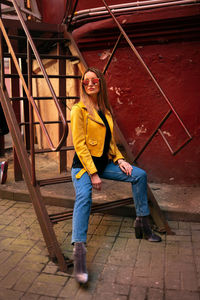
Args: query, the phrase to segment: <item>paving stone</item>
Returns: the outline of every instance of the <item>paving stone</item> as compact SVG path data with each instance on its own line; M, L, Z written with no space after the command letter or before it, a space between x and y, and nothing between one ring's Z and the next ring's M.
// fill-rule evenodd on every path
M127 300L128 298L128 296L120 295L114 295L111 293L106 293L98 294L98 293L94 295L93 298L95 300Z
M43 271L43 273L55 274L58 270L58 266L54 265L55 266L49 266L47 265Z
M39 300L57 300L62 298L58 298L58 297L40 296ZM63 299L63 298L62 299Z
M90 218L89 223L93 225L95 225L93 224L97 225L102 221L103 215L94 215L90 216Z
M197 292L192 292L180 290L167 290L165 294L165 300L179 300L177 299L186 300L199 300L199 293Z
M14 202L14 207L16 208L20 207L18 208L24 208L28 209L32 208L32 203L22 202Z
M26 254L28 255L24 256L23 262L32 262L36 264L47 263L49 261L49 257L48 259L47 255L43 255L31 254Z
M0 236L6 237L10 238L9 237L13 238L17 238L20 234L19 232L8 230L7 228L5 229L4 227L4 229L0 231Z
M24 295L23 294L22 292L14 291L9 289L1 288L0 291L0 299L3 300L15 300L22 299L20 298Z
M11 200L5 199L1 199L0 201L1 205L3 205L7 207L13 207L11 206L15 205L16 202Z
M105 219L103 218L102 222L101 220L101 225L108 226L119 226L121 224L121 220L116 219L108 220L110 219Z
M112 251L109 257L108 258L108 263L118 265L124 265L124 267L129 266L133 266L135 263L135 254L134 252L130 253L128 253L125 251Z
M2 287L10 289L14 286L18 279L24 274L24 270L19 268L20 267L16 267L16 268L11 269L9 273L5 276L3 280L0 281L0 288Z
M97 230L98 226L95 224L90 224L88 227L88 234L95 234L93 233Z
M110 282L109 286L106 281L100 281L97 285L97 291L96 289L97 294L106 293L118 294L122 295L126 295L126 297L129 293L129 285L126 285L118 284Z
M99 248L95 256L93 261L96 263L103 263L105 264L110 253L109 249Z
M128 239L127 241L125 250L128 250L136 252L137 251L140 244L140 240L139 239L135 239L131 238L132 239Z
M12 255L12 251L8 251L4 250L0 252L0 265Z
M14 221L16 218L16 216L12 215L6 215L8 216L0 215L0 225L7 225Z
M116 275L117 277L118 273L119 267L116 265L106 264L103 270L103 271L100 276L100 280L109 283L111 282L112 283L116 281L117 283Z
M135 286L131 288L131 290L130 294L129 299L134 300L143 300L147 299L147 288L143 287L135 287Z
M197 231L192 231L192 240L193 242L197 242L200 241L200 231L199 230Z
M34 272L40 273L45 267L45 265L44 264L36 263L29 261L30 262L25 261L27 262L21 261L23 262L18 263L18 266L26 271L27 270L36 271Z
M132 280L133 268L134 267L125 267L122 265L123 266L119 267L115 275L115 279L116 283L121 284L130 285Z
M85 288L80 288L77 293L75 299L78 300L90 300L94 297L93 296L90 291L89 291Z
M121 232L119 233L119 237L124 238L132 238L134 234L134 232L130 232L132 231L128 232Z
M43 273L38 276L36 281L41 282L49 283L53 282L54 284L62 286L67 282L68 278L63 276L60 276L52 274L45 274Z
M15 290L22 291L26 292L31 285L34 280L38 277L38 273L36 272L32 272L34 271L31 270L27 271L20 276L19 276L17 281L13 289Z
M21 208L17 207L19 208L12 206L14 207L12 207L8 209L4 212L3 216L13 216L18 217L23 214L26 210L26 208Z
M163 300L164 298L164 294L162 289L152 288L151 287L148 291L148 300Z
M102 236L93 235L91 239L88 244L89 245L93 247L97 247L111 249L115 240L115 238L114 237Z
M186 230L186 229L190 230L192 227L191 228L191 223L189 222L183 222L179 221L178 224L179 229Z
M168 221L168 223L171 229L178 229L179 227L179 222L175 221Z
M49 260L48 251L32 206L26 204L18 205L14 200L11 204L6 200L0 203L0 211L12 221L5 224L0 224L0 299L5 300L13 299L32 300L70 299L89 300L107 299L112 300L180 300L199 300L200 282L200 254L199 223L181 222L171 222L178 235L166 237L162 235L163 243L150 243L145 240L135 239L133 227L134 218L119 217L100 214L90 216L90 221L87 248L87 267L89 274L89 281L85 286L77 284L72 274L73 268L68 269L68 274L58 271L58 266ZM71 244L71 219L54 226L63 253L69 257L73 256L72 252L73 248ZM57 207L48 207L49 211L56 211ZM15 214L19 216L12 219Z
M40 295L29 293L27 293L23 295L22 298L19 299L23 300L38 300L40 297Z
M94 258L99 249L98 247L90 247L88 244L87 248L87 252L86 257L87 262L89 262L93 261Z
M75 299L75 297L80 287L78 283L74 280L76 279L70 278L64 288L62 288L59 294L59 297L63 297L67 299Z
M9 238L3 237L0 241L0 248L3 249L8 249L9 245L13 243L15 240L15 238L7 237Z
M190 223L191 229L192 230L196 230L200 231L200 223L191 223L193 222ZM186 222L186 224L187 224L187 223Z
M186 235L188 236L173 235L168 235L166 238L167 241L191 241L191 236L189 235L190 236Z
M29 289L28 292L42 295L54 297L58 296L58 295L61 290L61 285L57 285L52 282L51 281L47 282L37 280L35 281L34 281L32 285Z
M120 250L125 250L125 248L127 244L128 239L127 238L117 237L115 241L113 246L113 250L119 251Z
M99 225L94 232L94 234L99 235L104 235L107 231L109 227L108 226L100 225Z
M177 290L181 289L181 277L180 273L177 268L176 271L172 270L173 271L168 271L165 276L165 287L168 289L172 289Z
M17 265L22 259L24 257L24 253L16 252L17 253L13 253L10 257L9 255L9 258L0 265L0 276L4 276L3 277L7 275L10 271L10 270L14 269Z
M136 287L150 287L151 285L151 283L148 276L147 277L143 276L137 276L133 274L131 281L131 286Z
M94 263L90 263L92 264L88 265L89 278L90 282L92 279L93 283L97 284L96 283L97 279L99 279L104 267L104 264Z
M133 228L134 220L133 218L124 218L122 221L121 228L124 227L129 227Z

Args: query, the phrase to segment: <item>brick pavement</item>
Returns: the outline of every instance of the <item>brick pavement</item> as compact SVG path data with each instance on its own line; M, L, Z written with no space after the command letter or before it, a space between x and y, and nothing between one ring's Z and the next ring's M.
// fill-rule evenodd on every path
M69 269L69 274L60 273L55 264L49 261L48 254L32 205L29 203L0 199L0 300L11 300L24 299L31 300L39 299L41 300L52 299L108 300L200 300L200 223L170 221L170 226L176 231L176 236L163 236L163 242L158 244L150 243L144 240L136 240L133 231L133 218L97 214L90 217L88 238L88 251L87 256L89 276L89 282L87 286L79 286L71 275L73 269ZM70 244L71 232L71 220L55 224L55 230L63 251L67 256L72 257L72 248ZM62 211L64 208L54 207L48 207L49 212Z

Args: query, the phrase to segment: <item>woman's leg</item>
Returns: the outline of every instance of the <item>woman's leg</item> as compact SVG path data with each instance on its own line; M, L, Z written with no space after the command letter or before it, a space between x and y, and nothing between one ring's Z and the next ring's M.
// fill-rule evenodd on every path
M153 233L150 226L148 215L150 214L148 205L147 194L147 176L145 171L141 169L134 166L132 172L131 176L126 175L120 168L119 166L113 163L109 163L105 169L101 177L107 179L129 182L132 184L132 188L133 196L135 207L137 217L134 225L136 238L142 238L143 236L151 242L161 242L161 237Z
M91 200L92 190L92 186L90 178L87 172L82 175L78 180L75 175L82 169L78 168L72 168L72 180L74 185L76 196L73 213L72 236L72 244L74 244L73 254L74 256L74 275L77 281L84 284L88 281L88 274L86 266L86 249L85 245L87 238L88 223L89 219L90 212L92 199Z
M72 168L72 179L75 190L76 196L73 213L72 235L72 243L79 242L86 242L87 238L88 223L89 219L92 199L91 200L92 194L92 187L91 180L87 172L86 172L78 179L76 179L76 174L82 169L78 168Z
M148 205L147 194L147 176L145 171L137 167L133 166L133 168L131 176L128 176L122 171L118 165L116 165L112 162L107 165L107 166L101 176L102 178L120 181L129 182L132 184L132 189L134 202L137 216L146 216L150 214Z

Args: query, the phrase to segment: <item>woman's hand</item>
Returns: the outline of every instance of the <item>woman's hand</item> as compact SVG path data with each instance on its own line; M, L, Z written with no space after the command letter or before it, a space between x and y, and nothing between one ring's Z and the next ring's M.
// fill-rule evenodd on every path
M92 185L94 189L101 190L101 186L102 182L98 174L99 173L95 173L91 175L91 179Z
M120 159L117 161L120 168L127 176L131 176L132 171L133 167L127 162L124 160Z

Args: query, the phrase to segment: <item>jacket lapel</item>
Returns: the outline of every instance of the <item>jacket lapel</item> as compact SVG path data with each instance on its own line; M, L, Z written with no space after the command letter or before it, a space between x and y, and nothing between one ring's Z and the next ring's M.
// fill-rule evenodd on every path
M93 116L88 113L88 118L89 118L94 121L104 126L105 126L105 125L101 118L97 112L98 111L94 110L94 116ZM105 115L109 125L111 132L113 132L113 123L111 115L108 113L105 114ZM77 103L81 108L86 110L87 112L87 109L83 102L82 103L81 101Z
M94 121L102 125L104 125L104 123L98 114L96 110L94 110L94 116L88 113L88 118L89 118ZM87 112L87 109L83 102L81 102L81 101L76 104L83 109L85 109Z

